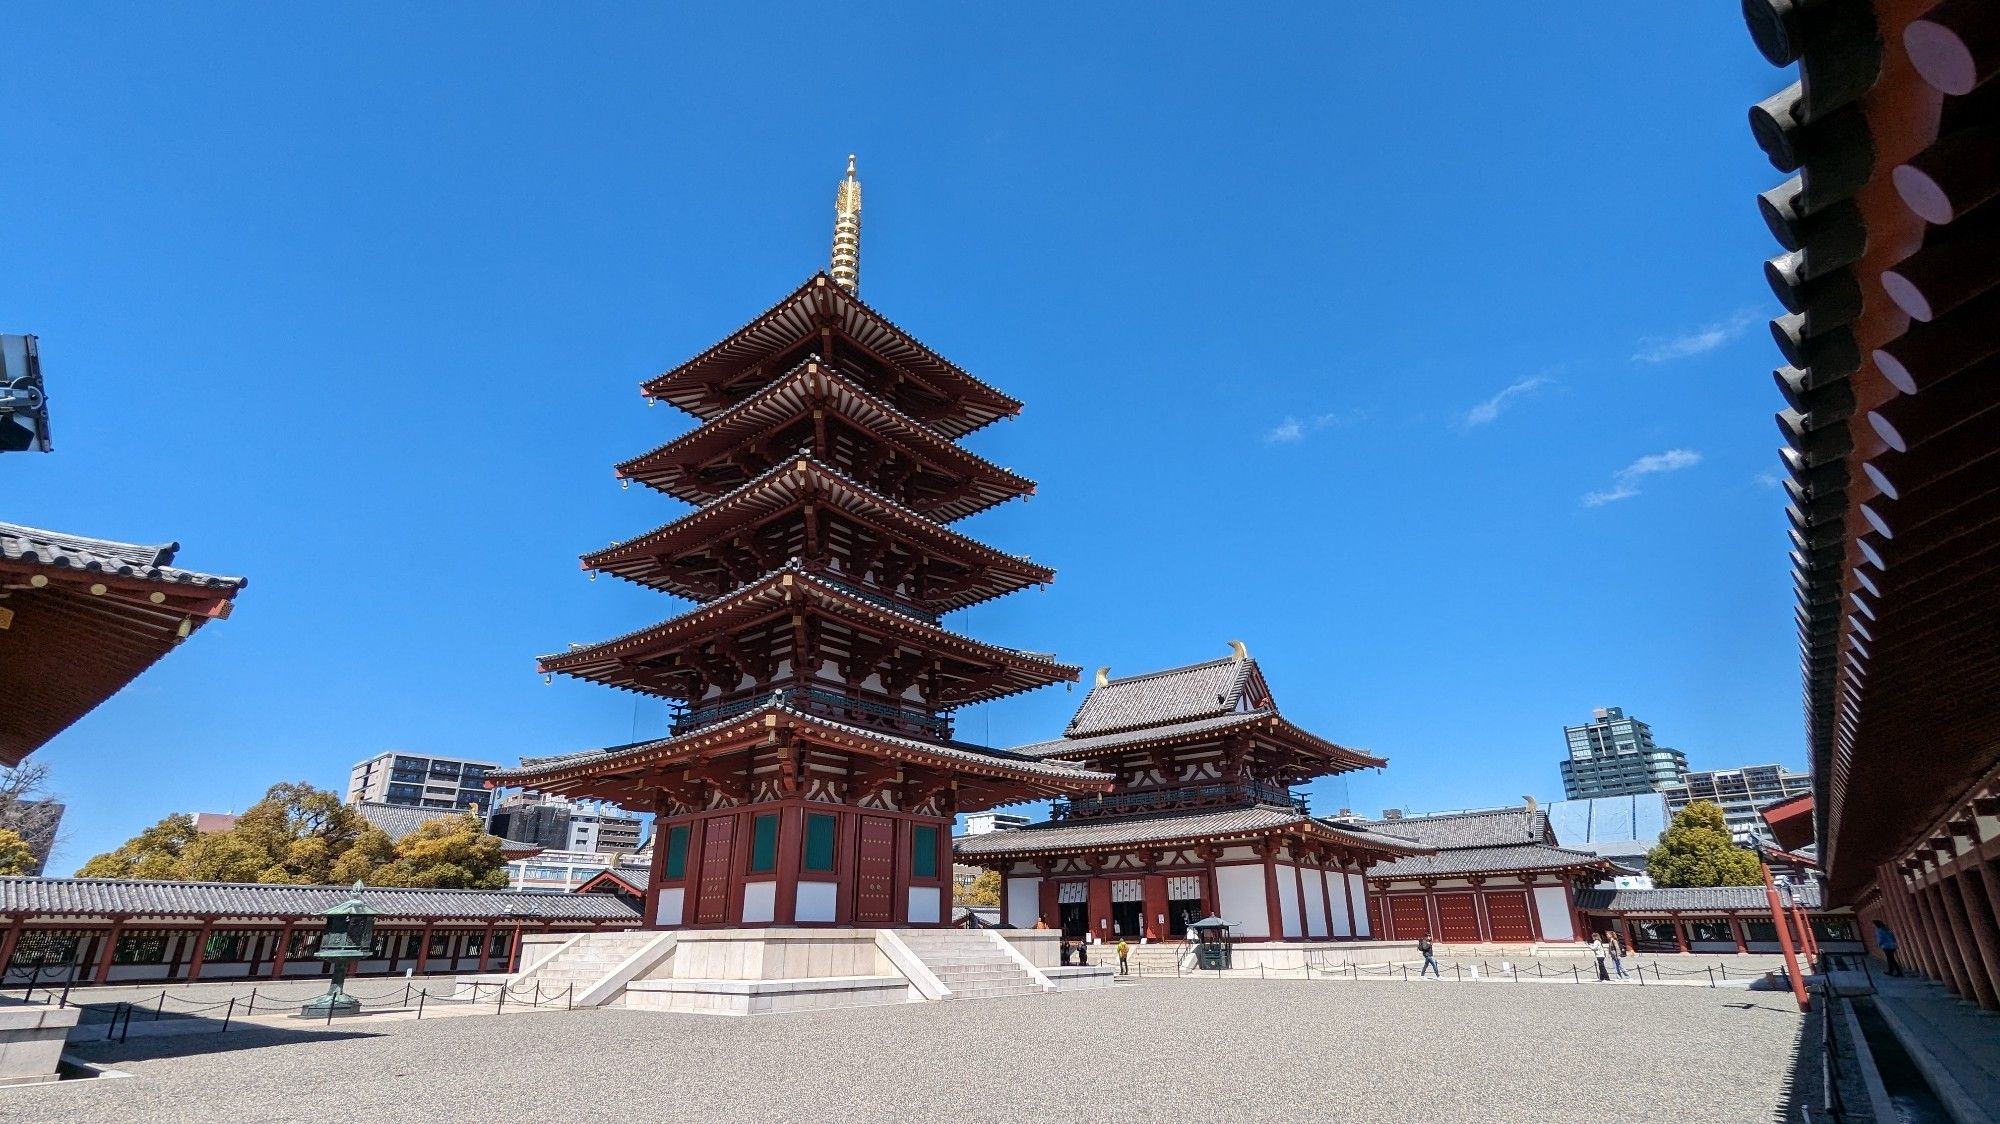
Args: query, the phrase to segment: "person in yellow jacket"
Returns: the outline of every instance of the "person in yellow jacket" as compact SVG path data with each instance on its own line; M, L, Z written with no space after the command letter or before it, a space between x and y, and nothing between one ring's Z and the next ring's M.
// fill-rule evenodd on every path
M1129 943L1121 936L1116 948L1119 967L1119 975L1128 975Z

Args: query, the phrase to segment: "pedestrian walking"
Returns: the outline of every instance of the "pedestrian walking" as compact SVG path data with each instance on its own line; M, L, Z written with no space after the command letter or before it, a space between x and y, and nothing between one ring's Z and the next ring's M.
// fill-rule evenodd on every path
M1424 977L1426 973L1436 973L1437 978L1441 979L1441 970L1434 957L1434 946L1428 931L1417 941L1417 947L1423 958L1424 963L1420 971L1420 979Z
M1072 946L1066 934L1059 940L1060 950L1060 964L1065 967L1070 966L1072 961Z
M1874 929L1877 946L1881 951L1885 960L1887 975L1899 977L1905 975L1899 964L1897 952L1897 941L1892 930L1880 919L1874 921Z
M1091 937L1087 934L1079 939L1076 946L1077 964L1083 966L1089 966L1088 949Z
M1627 952L1620 935L1614 931L1609 934L1607 942L1607 951L1614 974L1618 979L1625 980L1631 978L1621 964Z
M1116 953L1118 960L1118 975L1123 976L1128 975L1128 967L1129 945L1122 935L1116 947Z
M1599 982L1608 982L1610 978L1606 967L1606 946L1601 933L1593 935L1589 945L1590 954L1594 957L1597 969L1597 974Z

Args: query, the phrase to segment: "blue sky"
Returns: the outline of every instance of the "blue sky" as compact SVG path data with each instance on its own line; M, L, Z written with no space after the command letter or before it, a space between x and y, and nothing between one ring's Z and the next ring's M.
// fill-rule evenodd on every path
M1703 767L1802 760L1797 677L1761 259L1772 251L1752 196L1778 179L1751 144L1742 115L1774 82L1729 4L1574 7L1450 2L1425 9L1263 10L1000 5L973 12L811 5L673 13L642 6L45 7L10 18L0 330L39 334L58 451L0 460L1 518L87 534L183 544L183 564L252 578L237 610L41 751L72 806L60 873L170 811L240 809L278 779L342 784L348 764L389 747L513 760L660 732L663 704L533 674L533 657L682 612L685 602L577 570L577 554L677 517L681 504L613 481L610 466L691 424L639 399L640 380L710 345L825 265L835 180L854 151L866 186L862 296L920 338L1028 405L970 445L1041 483L1039 493L960 526L1059 569L1057 584L955 615L953 627L1123 675L1217 656L1246 640L1289 715L1326 736L1389 756L1389 770L1315 785L1317 809L1450 808L1556 796L1562 724L1620 704ZM1082 697L1056 688L962 713L960 735L1008 745L1053 735Z

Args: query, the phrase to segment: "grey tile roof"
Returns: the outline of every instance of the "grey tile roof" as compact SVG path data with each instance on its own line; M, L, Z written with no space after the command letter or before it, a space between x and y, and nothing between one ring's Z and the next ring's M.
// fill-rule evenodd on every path
M608 867L602 872L593 875L578 887L579 888L608 874L622 881L632 888L642 892L649 887L651 869L650 865L621 865L614 867Z
M1213 717L1166 723L1142 728L1082 737L1064 737L1017 747L1012 752L1037 757L1069 756L1157 740L1225 731L1236 727L1255 724L1276 714L1274 710L1263 708L1240 714L1234 713Z
M398 842L425 823L435 819L466 814L463 809L440 809L371 802L361 802L355 805L355 810L372 825L381 830L394 842Z
M1577 893L1578 908L1614 912L1717 911L1768 911L1768 898L1763 885L1742 887L1623 889L1594 888ZM1820 887L1817 883L1795 883L1791 888L1806 909L1824 908Z
M1314 819L1291 808L1257 806L1208 812L1172 813L1105 819L1050 821L1025 827L962 837L954 842L954 854L970 859L1055 850L1104 848L1179 841L1202 841L1296 825L1303 833L1338 839L1366 848L1404 852L1417 849L1409 841L1382 836Z
M659 740L543 758L524 759L521 768L497 770L488 774L488 781L512 786L531 785L535 779L584 765L616 766L623 759L639 760L733 726L761 724L764 715L781 714L826 727L834 732L877 740L969 764L1016 770L1055 780L1067 780L1099 785L1113 781L1112 775L1060 760L1039 759L1009 751L960 742L932 742L849 725L774 702L770 702L674 737Z
M240 589L248 583L246 578L213 575L172 567L179 544L142 545L77 536L0 522L0 558L63 568L215 589Z
M1244 685L1257 670L1255 660L1229 658L1111 681L1090 691L1065 730L1065 737L1087 737L1111 732L1226 715L1235 709Z
M1457 876L1603 866L1607 861L1594 854L1531 843L1463 848L1443 850L1434 855L1409 857L1373 867L1367 872L1370 879L1400 879Z
M1541 810L1529 814L1525 808L1505 808L1495 810L1422 816L1410 816L1392 820L1373 820L1365 822L1373 830L1414 840L1439 849L1490 846L1544 841L1547 823Z
M0 914L162 917L206 916L272 918L317 916L349 897L349 887L90 879L0 878ZM389 920L566 921L637 922L637 913L614 897L556 892L367 888L362 899Z

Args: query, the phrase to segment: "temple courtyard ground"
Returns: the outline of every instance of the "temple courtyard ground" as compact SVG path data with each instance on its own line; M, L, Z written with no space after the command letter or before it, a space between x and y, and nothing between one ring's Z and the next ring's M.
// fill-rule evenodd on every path
M0 1121L266 1121L476 1122L558 1118L732 1121L965 1121L1418 1120L1426 1124L1688 1119L1720 1124L1789 1118L1803 1021L1787 993L1697 987L1573 986L1208 979L1129 982L1107 991L735 1019L608 1010L473 1017L232 1028L228 1035L133 1035L127 1043L81 1043L72 1054L131 1075L0 1091Z

